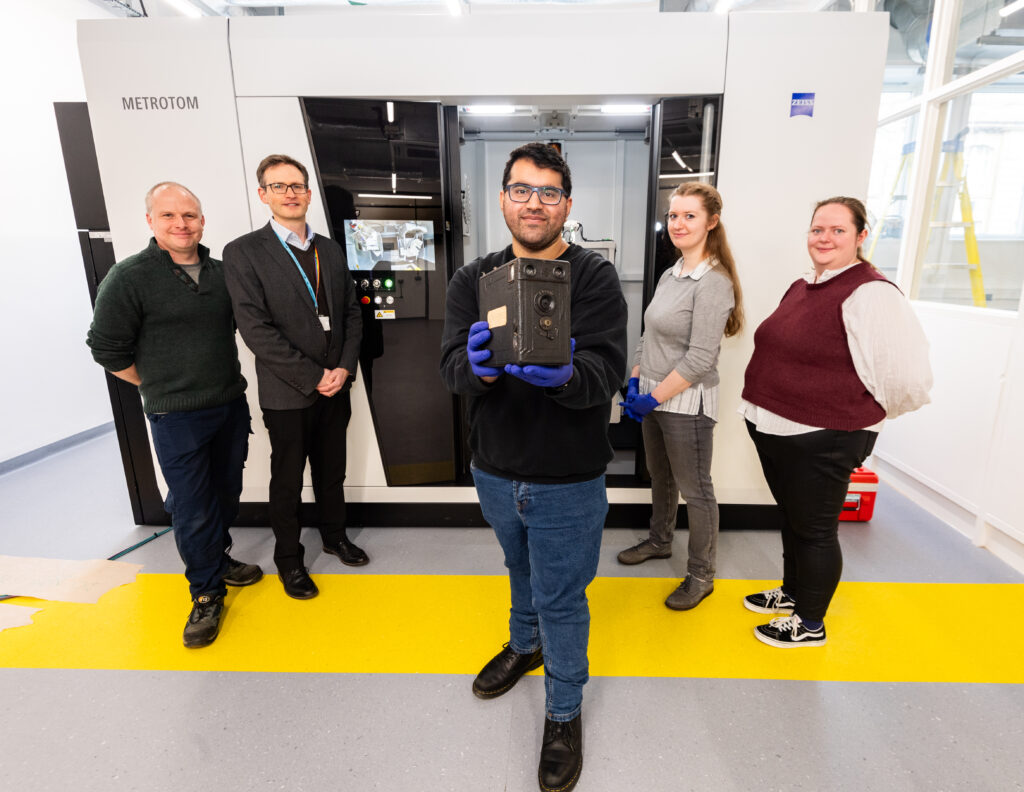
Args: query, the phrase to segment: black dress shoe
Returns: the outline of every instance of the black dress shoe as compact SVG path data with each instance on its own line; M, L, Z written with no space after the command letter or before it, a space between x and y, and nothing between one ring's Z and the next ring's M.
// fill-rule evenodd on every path
M319 591L316 585L305 569L300 567L283 573L279 572L278 576L283 584L285 592L288 596L298 599L310 599L318 595Z
M339 558L343 564L351 566L359 566L366 565L369 561L367 554L360 548L352 543L347 538L343 538L335 543L324 543L323 551Z
M511 689L525 673L541 666L543 662L542 649L526 654L519 654L510 649L506 643L502 650L484 666L475 679L472 688L475 695L485 699L499 696Z
M538 771L539 786L542 792L568 792L575 787L583 768L583 756L581 715L577 715L573 720L566 722L556 722L545 718L543 741Z

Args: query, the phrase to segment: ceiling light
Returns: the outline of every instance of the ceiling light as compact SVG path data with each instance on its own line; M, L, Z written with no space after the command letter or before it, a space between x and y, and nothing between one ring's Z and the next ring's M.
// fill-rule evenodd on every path
M659 179L683 179L711 177L716 174L712 171L707 172L693 172L681 174L677 173L669 174L659 174Z
M201 10L187 0L166 0L167 4L176 10L182 15L193 18L200 18L204 15Z
M515 105L470 105L463 108L467 113L478 115L513 115L516 109Z
M689 167L683 160L676 150L674 150L670 153L674 160L678 163L680 167L687 171L692 172L692 168Z
M394 102L389 101L386 103L386 107L387 119L388 123L394 123L395 114L394 109Z
M394 172L392 172L391 177L391 181L392 191L395 192L397 188L397 174Z
M999 15L1004 18L1009 16L1024 8L1024 0L1017 0L1005 6L998 11Z
M601 112L605 114L622 115L645 115L649 113L650 109L650 105L634 104L624 104L620 105L601 105Z
M360 198L381 199L393 199L416 200L430 200L431 196L402 195L392 194L361 194L361 193L356 196Z

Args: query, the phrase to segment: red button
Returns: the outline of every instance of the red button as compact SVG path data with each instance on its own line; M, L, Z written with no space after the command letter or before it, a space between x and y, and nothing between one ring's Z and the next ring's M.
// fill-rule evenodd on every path
M362 304L366 305L370 304L371 300L368 296L363 296L360 300Z

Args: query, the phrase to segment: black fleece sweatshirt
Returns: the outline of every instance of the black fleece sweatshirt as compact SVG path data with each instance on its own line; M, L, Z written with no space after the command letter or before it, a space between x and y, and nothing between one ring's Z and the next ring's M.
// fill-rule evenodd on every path
M591 480L603 474L613 454L607 434L611 403L625 377L627 309L614 266L599 254L572 244L559 258L571 262L571 336L576 340L572 377L564 388L546 390L504 373L491 385L474 376L468 360L466 346L470 325L479 320L478 283L480 276L515 258L511 246L473 261L458 270L449 285L441 354L440 374L450 391L467 397L473 463L485 472L515 480L540 483L571 483Z

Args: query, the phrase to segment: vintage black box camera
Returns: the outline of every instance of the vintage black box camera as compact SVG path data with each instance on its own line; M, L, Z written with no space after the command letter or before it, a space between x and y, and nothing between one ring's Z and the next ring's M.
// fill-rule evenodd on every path
M558 366L571 363L570 332L570 265L567 261L518 258L480 277L478 290L481 320L487 320L493 337L487 347L492 353L486 365L502 366L506 364Z

